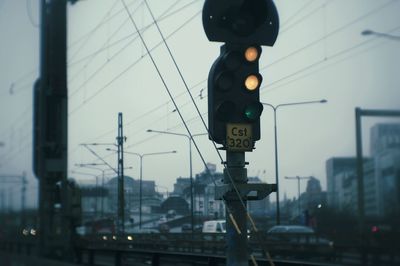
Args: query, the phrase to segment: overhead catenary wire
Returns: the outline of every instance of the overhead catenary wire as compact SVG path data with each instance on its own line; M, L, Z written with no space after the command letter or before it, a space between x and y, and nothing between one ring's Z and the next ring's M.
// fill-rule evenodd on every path
M311 75L322 70L321 68L309 73L306 73L302 76L298 77L283 84L278 84L283 81L312 69L325 62L327 62L341 55L349 52L366 44L371 42L371 41L379 39L379 37L375 36L373 38L366 40L351 47L342 50L335 54L330 56L327 60L322 60L315 62L292 73L261 88L262 89L261 94L268 93L281 87L303 78ZM16 156L20 154L20 152L24 150L30 146L33 142L27 142L24 146L18 149L11 153L7 154L7 157L2 160L4 162L8 162ZM158 137L155 135L145 139L132 144L127 147L134 147L142 144L152 139ZM326 68L354 57L350 55L344 59L333 63L325 67ZM400 27L398 26L386 32L387 33L392 33L398 30ZM181 127L183 123L179 123L171 127L171 129L175 129ZM199 118L197 115L187 120L192 122ZM365 50L364 52L376 47L383 43L379 43L372 47ZM28 106L20 116L29 111L30 107ZM203 116L207 114L207 112L202 113ZM22 121L24 120L16 119L16 121ZM264 90L271 87L273 87L269 90Z
M34 72L33 70L32 73ZM274 63L276 63L275 61ZM194 1L193 0L193 2L194 2Z
M285 80L300 74L317 66L326 61L327 60L320 60L304 67L288 75L283 78L278 80L263 87L260 89L265 89L271 87L273 87L269 90L265 90L260 93L262 94L267 93L298 80L311 75L323 69L318 69L310 73L306 73L305 75L298 77L283 84L278 84ZM358 44L349 48L342 50L338 53L330 57L328 61L333 59L340 55L355 49L363 45L368 43L374 39L365 41L361 44ZM159 135L154 135L129 145L127 148L135 147L147 142L148 141L157 137ZM187 120L187 123L195 122L198 118L197 115ZM178 123L169 129L176 129L182 126L182 123ZM367 49L366 51L381 45L381 42L373 47ZM390 33L400 28L397 27L387 32ZM341 62L349 59L353 56L349 56L343 60L338 61ZM339 62L335 62L325 67L333 66ZM206 115L209 112L203 112L202 116ZM140 133L139 129L137 132Z
M323 4L317 7L311 11L304 15L300 18L294 22L288 25L283 25L279 32L279 35L281 35L288 31L290 29L294 27L299 25L302 22L307 19L308 19L314 14L321 10L325 7L326 7L327 3L324 2Z
M343 25L331 31L331 32L320 38L311 42L308 44L300 48L295 50L284 56L265 66L260 69L260 70L264 70L284 60L289 58L294 55L303 51L317 44L322 41L326 40L327 38L332 36L346 29L350 26L363 19L364 19L369 16L375 14L383 9L396 2L396 0L391 0L391 1L384 3L384 4L374 8L370 11ZM191 88L194 88L194 86L198 86L205 82L208 79L203 79L203 80L199 82ZM150 113L152 112L147 112L146 115ZM157 107L153 109L157 110ZM163 103L160 107L164 105ZM111 130L107 132L112 132ZM181 93L184 94L185 92Z
M323 70L323 69L317 69L313 71L308 73L307 71L312 69L322 64L329 62L334 59L342 55L350 52L371 42L380 38L376 36L374 38L366 40L350 47L343 49L332 55L327 59L322 59L312 63L281 78L271 83L260 88L262 91L259 93L263 94L268 93L300 79L304 78ZM344 61L351 59L355 55L349 55L349 56L341 60L332 63L326 66L324 69ZM131 145L131 147L140 145L153 138L144 138L146 139L137 142ZM375 45L364 50L363 52L365 52L382 45L382 42ZM303 73L306 72L303 76L300 76L285 83L281 84L280 83L298 75ZM386 33L392 33L400 29L400 26L391 29ZM181 127L183 123L179 123L174 126L170 129L175 129ZM187 121L192 121L198 119L198 114ZM206 115L209 112L203 112L202 116ZM269 88L272 89L265 90Z
M378 11L386 7L390 4L395 2L395 0L390 1L392 2L388 2L369 12L363 15L344 25L339 27L331 32L325 36L314 41L296 50L264 67L260 69L264 70L269 67L283 60L288 58L293 55L302 51L305 49L310 47L330 36L339 32L345 29L349 26L370 15L377 11ZM304 71L312 67L316 63L313 63L313 64L301 69L301 71ZM284 79L292 76L298 73L295 72L290 74L279 80L280 81ZM274 82L263 87L264 88L274 85L277 81ZM205 82L207 79L205 79L198 83L196 86L200 84ZM148 114L149 112L145 113Z
M307 2L294 12L293 11L293 15L291 16L283 22L281 22L283 23L281 24L286 26L289 22L290 21L296 17L300 14L302 13L300 12L306 9L306 8L312 4L315 0L310 0Z
M74 109L69 113L69 117L71 115L81 108L95 97L100 94L100 93L114 82L124 75L126 73L139 62L144 58L142 57L141 57L127 67L110 81L105 85L103 86L93 94L83 103ZM183 24L177 29L168 35L168 38L172 36L176 33L182 28L187 25L187 23L194 19L196 17L201 13L197 12L196 14L191 17ZM159 47L162 43L163 42L159 42L158 44L153 47L150 51L151 51Z
M72 53L71 57L68 59L71 60L81 52L83 48L88 42L94 34L102 25L108 21L107 19L114 8L117 6L118 0L115 0L111 7L106 13L101 20L100 23L97 24L94 29L91 30L88 35L85 36L81 39L83 40L82 44L78 47L77 51L73 54ZM136 2L138 0L134 0L132 3Z
M398 1L396 0L392 0L390 1L385 3L360 16L349 22L344 25L338 27L322 37L310 42L304 46L295 50L292 52L263 67L259 70L264 70L279 62L280 62L306 49L311 47L344 30L348 29L348 27L362 20L371 15L375 14L379 11Z
M91 80L100 73L100 71L122 52L128 48L133 42L137 40L137 36L131 40L125 45L110 57L99 67L73 92L71 93L69 97L72 97ZM173 14L182 10L189 5L185 5L184 7L174 11L169 14L166 14L181 0L177 0L177 1L163 12L160 16L160 20L167 18ZM108 39L103 45L101 49L99 49L103 51L105 46L110 47L107 44L111 38L117 34L129 20L128 17L118 28ZM79 72L86 68L89 63L93 60L98 53L93 53L93 56L89 57L88 61ZM151 23L139 29L141 31L145 31L149 29L152 25ZM134 33L129 36L136 35L138 33ZM140 9L136 7L135 12ZM189 4L195 3L194 1ZM123 38L124 41L127 38Z

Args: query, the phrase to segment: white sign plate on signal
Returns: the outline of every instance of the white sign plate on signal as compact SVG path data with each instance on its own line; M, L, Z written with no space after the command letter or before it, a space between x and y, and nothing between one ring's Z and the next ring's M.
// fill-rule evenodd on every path
M251 124L228 123L227 126L226 130L227 134L226 139L226 149L229 151L252 151L253 147L252 127Z

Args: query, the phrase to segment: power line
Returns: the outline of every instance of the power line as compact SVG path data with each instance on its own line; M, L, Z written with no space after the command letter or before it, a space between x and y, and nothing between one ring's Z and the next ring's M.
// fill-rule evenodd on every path
M283 26L280 30L279 33L279 35L281 35L288 31L290 29L298 25L305 20L310 18L314 14L321 10L323 8L328 4L324 2L323 4L317 7L308 13L297 20L291 24Z
M126 49L135 41L137 40L137 35L136 38L135 38L130 41L112 56L107 60L87 79L68 97L72 97L91 80L107 65L117 56ZM116 35L129 20L129 18L128 17L108 39L103 45L101 49L104 48L111 38ZM98 53L94 53L92 57L89 58L88 62L86 62L83 68L78 72L82 72L82 70L86 68L95 57ZM166 13L172 8L175 6L173 5L163 12L163 14L159 17L163 18ZM150 28L152 24L149 24L141 29L141 31L145 31ZM175 4L179 2L181 0L177 0ZM135 11L135 12L139 10L138 7ZM137 33L132 34L136 36Z
M93 94L83 103L70 112L69 115L71 115L81 108L87 103L102 92L105 89L117 80L126 73L139 62L145 57L141 57L127 67L110 81L105 85L98 90ZM194 16L190 17L187 21L174 31L166 37L169 38L175 34L181 29L184 27L199 14L201 12L197 12ZM159 42L158 44L153 47L150 51L152 51L157 48L163 43ZM148 53L145 54L148 55Z
M115 1L108 11L106 13L101 20L99 24L97 24L95 28L90 31L89 34L85 35L86 36L82 38L83 42L78 48L76 53L71 56L70 59L71 60L79 53L88 42L94 34L104 23L108 21L107 19L110 14L115 7L118 2L118 0L115 0ZM132 3L132 5L134 1L135 2L138 0L134 0ZM113 15L110 19L116 16Z
M314 41L313 41L306 45L278 59L270 64L266 66L261 68L260 70L265 70L265 69L270 67L275 64L289 58L294 55L303 51L317 44L331 36L336 34L346 29L350 26L359 21L371 15L372 15L388 6L388 5L392 4L396 2L396 0L392 0L384 4L372 9L371 11L361 16L346 24L339 27L322 37ZM196 84L196 86L207 81L207 78ZM153 109L157 109L159 108L155 108ZM324 5L320 6L323 7ZM185 92L181 93L184 94Z
M129 47L132 43L138 39L138 35L135 38L130 41L118 51L110 58L103 64L95 70L96 71L77 88L70 96L71 97L82 88L100 72L108 63L123 51ZM163 12L164 13L160 15L159 21L161 21L185 9L194 3L195 3L199 0L195 0L183 6L178 9L171 12L171 13L167 14L167 12L171 10L180 0L178 0L172 5ZM141 28L140 31L145 31L149 29L154 23L151 23ZM182 27L180 27L175 31L167 37L170 37L175 33L179 31ZM121 26L118 30L124 25L126 21L129 21L129 17ZM137 32L133 33L128 36L137 35ZM144 56L139 57L139 59L145 58L144 57ZM94 56L98 54L97 52L92 55ZM90 63L87 63L84 68L89 64ZM191 19L187 21L185 22L188 23ZM186 24L182 24L183 27ZM123 38L124 41L127 38ZM100 49L102 51L106 50L104 48L104 50ZM137 8L135 12L138 10ZM92 56L92 58L90 60L94 58ZM155 48L158 46L154 47Z
M94 57L104 51L108 51L109 48L114 46L126 40L135 35L136 35L136 33L130 34L116 41L111 44L109 44L110 39L118 32L127 21L129 21L129 18L123 22L117 31L113 33L113 36L109 37L102 47L96 51L88 55L69 64L68 65L69 67L74 65L87 59L89 59L89 61L85 65L78 73L81 73L83 69L87 66ZM172 5L167 8L159 18L158 21L160 21L164 20L185 9L194 3L198 2L200 0L195 0L173 11L168 14L165 14L168 12L176 6L181 0L176 0ZM142 28L141 30L146 30L150 27L151 27L153 23ZM69 80L69 82L73 81L77 76L78 75L74 75L72 79ZM137 12L140 9L136 9ZM121 10L124 11L124 9ZM109 58L108 61L110 60Z
M293 11L293 15L287 19L281 24L284 26L286 26L289 22L290 21L300 14L301 12L302 11L307 8L310 4L311 4L316 0L311 0L307 2L306 2L303 6L294 12Z
M334 59L352 51L369 43L374 40L378 40L378 36L373 39L370 39L362 42L355 45L342 50L338 52L326 59L322 59L312 63L296 71L289 74L288 75L260 88L264 90L261 93L262 94L267 93L282 87L293 82L312 75L322 70L322 69L318 69L297 78L289 81L283 84L278 84L290 78L312 69L324 63ZM343 59L332 63L326 66L324 69L352 58L355 55L351 55ZM145 143L152 138L147 138L129 146L136 146ZM400 29L400 25L386 32L388 33L392 33ZM181 127L183 123L179 123L174 126L170 129L175 129ZM367 49L363 53L378 46L383 43L380 43L376 45ZM192 121L198 119L197 115L189 119ZM204 112L206 113L202 113L202 116L206 115L209 112ZM272 90L265 90L265 89L272 87Z
M261 68L260 70L264 70L290 57L311 47L332 36L346 29L350 26L362 20L371 15L374 15L379 11L396 2L396 0L392 0L382 5L378 7L373 9L365 14L362 15L353 20L348 23L337 28L322 37L315 40L309 43L304 46L293 51L286 55L267 65Z
M272 86L272 88L267 91L262 92L264 93L268 93L285 86L294 82L302 79L309 76L316 74L316 73L321 71L338 64L348 60L360 54L364 53L381 45L382 45L383 41L362 51L356 54L351 54L348 56L340 60L338 60L332 63L320 68L310 72L304 74L287 82L282 84L278 84L277 86ZM399 26L396 30L400 28ZM356 47L353 48L356 49ZM301 73L296 73L299 74Z

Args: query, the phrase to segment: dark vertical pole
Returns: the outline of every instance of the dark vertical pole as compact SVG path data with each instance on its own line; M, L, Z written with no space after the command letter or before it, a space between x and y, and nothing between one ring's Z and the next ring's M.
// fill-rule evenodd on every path
M142 226L142 184L143 166L143 155L139 155L140 161L140 174L139 191L139 227L141 230Z
M356 133L356 154L357 160L356 158L357 168L357 186L358 198L357 196L358 204L358 215L359 229L361 236L360 240L361 246L361 264L366 266L367 258L364 247L365 240L364 227L364 186L363 166L362 143L361 120L362 112L361 108L356 108L355 111Z
M104 195L105 197L104 192L105 188L104 187L104 170L102 170L102 179L101 194L101 218L104 218Z
M194 229L194 195L193 197L194 191L193 181L192 158L192 141L191 136L188 136L189 142L189 157L190 175L190 196L191 214L191 233L193 239Z
M356 145L357 167L357 186L358 198L357 196L358 202L358 216L360 229L362 233L362 231L364 227L364 194L363 171L362 145L361 126L361 114L362 110L360 108L356 108L355 112L356 128Z
M39 181L39 249L42 256L49 257L61 257L70 258L72 230L70 226L71 218L68 212L67 183L67 120L68 116L67 107L67 69L66 60L67 56L66 47L66 7L67 1L53 0L41 0L41 32L40 77L34 87L34 171ZM61 186L61 191L57 191L57 186Z
M124 211L125 206L124 193L124 165L123 152L124 154L123 147L124 138L123 133L123 122L122 113L118 113L118 135L117 139L118 147L118 227L119 233L123 234L124 232L124 223L125 219L124 215L125 209Z
M276 216L277 214L276 221L277 225L280 225L280 211L279 192L279 176L278 157L278 151L277 128L277 121L276 114L277 110L274 106L273 108L274 112L274 128L275 148L275 168L276 178L275 176L276 182L276 187L277 185L276 194Z
M231 266L248 266L247 228L247 217L246 210L237 195L233 190L225 194L226 204L226 236L227 256L226 265ZM245 152L233 152L227 151L226 155L227 162L227 166L224 170L224 182L230 185L231 181L228 175L229 174L235 184L243 184L247 183L247 170L245 167ZM241 233L238 232L230 216L231 214L233 218ZM247 204L245 200L243 204Z

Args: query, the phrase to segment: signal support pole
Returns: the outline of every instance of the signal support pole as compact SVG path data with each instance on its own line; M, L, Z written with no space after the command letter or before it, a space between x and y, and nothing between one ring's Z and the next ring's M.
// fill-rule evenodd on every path
M246 224L248 216L246 201L251 200L261 200L277 189L276 184L261 184L247 183L247 171L245 167L245 152L251 152L254 148L255 142L261 138L260 123L260 118L263 108L259 93L262 77L259 71L259 61L262 49L261 45L274 46L279 30L279 17L275 6L272 0L255 0L251 1L241 0L230 1L226 0L205 0L202 13L203 27L209 41L222 42L226 43L221 47L221 53L211 67L208 78L208 127L210 140L222 145L226 152L226 167L224 171L224 184L217 185L215 191L215 200L223 199L226 203L226 236L227 254L226 265L233 266L244 266L249 264L247 241L247 228Z
M227 256L226 265L243 266L248 266L247 230L247 216L246 211L239 197L234 191L230 191L223 196L226 200L226 234ZM245 167L245 152L233 152L227 151L226 155L227 161L227 166L224 170L224 184L231 184L231 178L236 185L245 184L247 183L247 170ZM232 215L237 227L236 228L231 218L228 216ZM243 200L245 207L247 201Z

